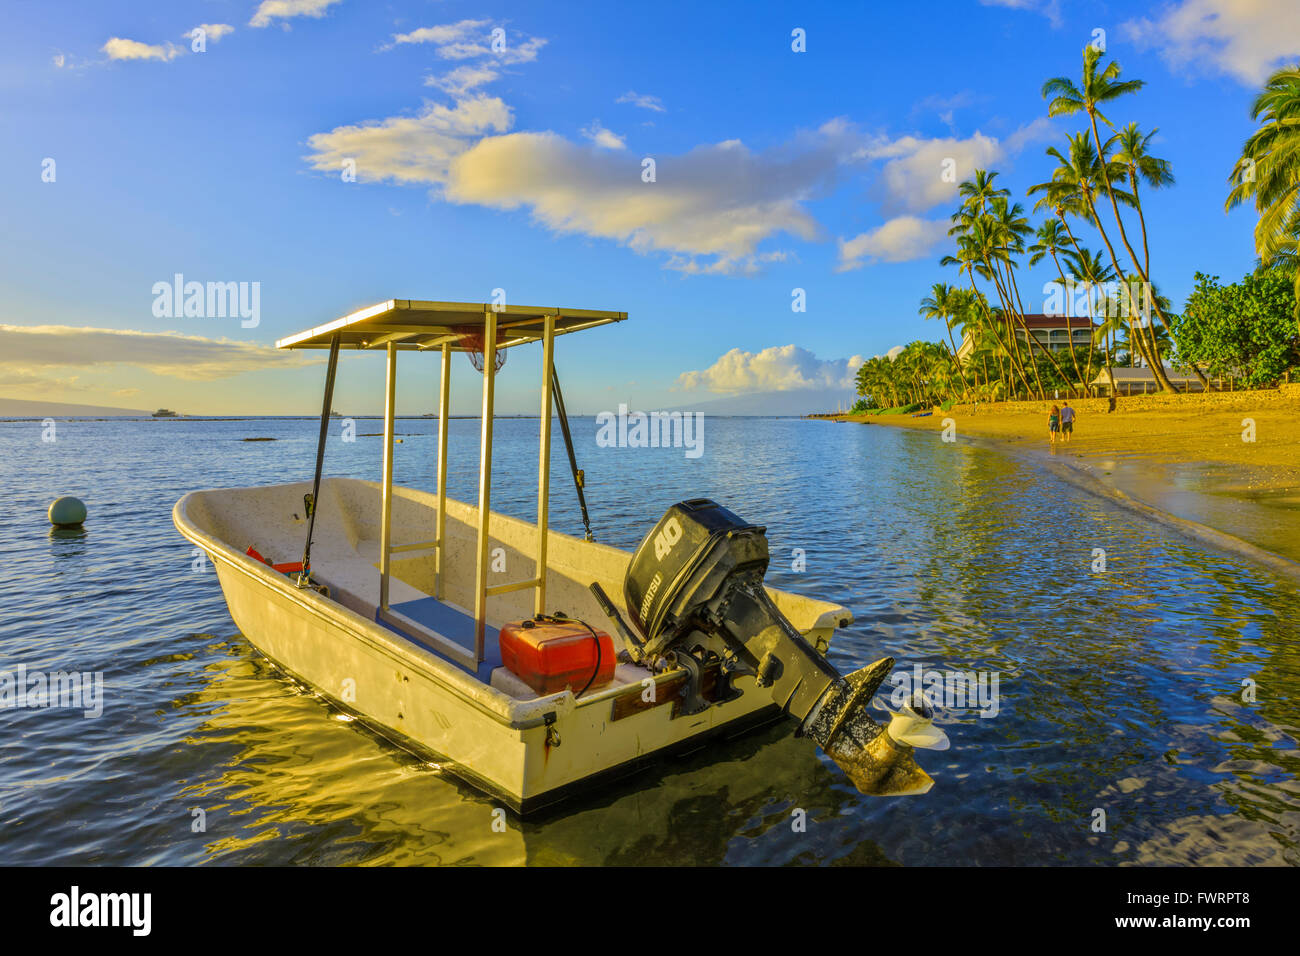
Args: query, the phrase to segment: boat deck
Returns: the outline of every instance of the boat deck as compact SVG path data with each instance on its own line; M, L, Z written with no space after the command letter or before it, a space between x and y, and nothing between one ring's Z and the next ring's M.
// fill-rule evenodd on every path
M524 706L543 697L500 664L499 626L531 616L531 592L517 591L492 598L485 630L485 659L477 669L466 667L415 635L378 620L380 590L378 520L381 501L379 485L361 480L328 478L322 482L312 553L313 579L328 586L331 600L425 653L432 653L454 670ZM462 601L472 594L474 507L448 499L448 546L444 597L436 599L432 552L407 552L395 561L389 584L389 608L465 648L473 648L474 620ZM187 515L216 540L228 543L242 561L254 562L243 553L250 544L273 561L286 561L301 553L306 524L301 500L310 483L199 492L186 504ZM586 586L595 579L618 601L629 554L609 547L551 533L548 563L548 603L608 633L611 627ZM493 515L491 544L504 550L509 580L532 575L536 526L502 515ZM839 606L796 595L768 591L782 610L804 634L814 630L827 642L835 627L847 626L853 616ZM395 487L394 508L394 545L428 540L433 532L435 495ZM641 682L654 675L632 663L618 663L612 684L588 690L584 698Z

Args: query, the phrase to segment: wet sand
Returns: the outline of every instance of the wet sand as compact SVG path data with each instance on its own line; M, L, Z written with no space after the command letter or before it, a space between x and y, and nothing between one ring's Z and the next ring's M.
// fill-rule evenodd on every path
M1009 402L977 406L957 405L947 412L936 409L930 416L890 415L836 416L843 421L942 431L950 420L956 440L977 440L1073 473L1085 485L1232 536L1216 543L1235 549L1231 537L1300 564L1300 384L1272 390L1189 396L1150 396L1120 399L1115 412L1108 412L1105 398L1070 401L1078 411L1071 442L1050 444L1046 418L1052 402Z

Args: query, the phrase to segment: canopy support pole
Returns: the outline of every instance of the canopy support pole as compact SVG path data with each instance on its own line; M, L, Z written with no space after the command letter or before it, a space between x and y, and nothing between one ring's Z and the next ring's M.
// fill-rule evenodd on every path
M439 422L437 461L437 509L435 543L435 584L434 597L441 601L445 588L444 581L446 530L446 486L449 425L449 398L451 347L449 342L441 345L441 364L440 393L438 410Z
M547 565L547 545L549 517L549 490L551 447L552 392L551 388L553 363L555 316L548 315L544 318L542 391L540 415L538 505L537 512L538 538L536 556L535 576L537 581L534 609L537 615L544 614L546 595Z
M391 524L395 414L396 342L390 341L386 345L387 353L382 490L382 503L380 557L380 611L387 611L389 607L389 586L391 555Z
M340 345L340 335L337 331L331 339L323 401L314 478L308 517L308 531L302 561L302 566L296 583L299 588L308 586L310 582L310 553L325 451Z
M578 468L565 405L556 370L552 364L550 371L551 381L562 432L566 447L585 531L585 540L594 541L584 492L585 478L583 470Z
M497 313L490 307L484 312L483 385L478 513L477 550L474 611L475 617L475 646L476 660L481 663L484 657L489 561L489 525L492 443L497 341Z

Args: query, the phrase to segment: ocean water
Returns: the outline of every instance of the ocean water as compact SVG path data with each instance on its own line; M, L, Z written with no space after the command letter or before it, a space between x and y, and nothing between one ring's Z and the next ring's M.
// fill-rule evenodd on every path
M500 833L491 799L345 719L315 694L270 666L233 627L213 571L193 568L192 546L173 530L170 508L187 490L310 479L318 423L303 419L65 421L48 443L39 422L0 422L0 670L103 672L103 714L93 719L74 709L0 709L0 864L137 864L1300 864L1300 705L1300 598L1292 586L1243 560L1195 545L1011 457L918 432L801 420L708 418L700 459L676 449L597 448L592 418L573 421L597 539L631 549L672 502L707 495L767 528L773 555L769 583L849 606L857 622L838 635L830 656L842 672L891 654L902 671L974 671L999 677L996 715L950 701L937 709L953 747L918 755L937 783L928 795L890 799L862 796L788 722L694 753L596 793L537 823L510 818ZM497 422L493 507L527 519L534 515L537 421ZM325 474L378 478L380 422L359 419L353 444L332 433ZM436 421L399 420L398 482L431 489ZM451 496L472 499L477 471L477 421L452 422ZM576 504L558 434L554 452L553 527L580 534ZM91 511L83 532L52 531L44 510L59 493L81 496Z

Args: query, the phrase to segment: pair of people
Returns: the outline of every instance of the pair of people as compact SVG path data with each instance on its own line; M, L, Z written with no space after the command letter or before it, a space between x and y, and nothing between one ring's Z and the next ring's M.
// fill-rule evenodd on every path
M1076 412L1067 402L1063 402L1061 409L1053 405L1049 413L1048 425L1050 442L1055 444L1059 433L1063 443L1067 443L1071 440Z

